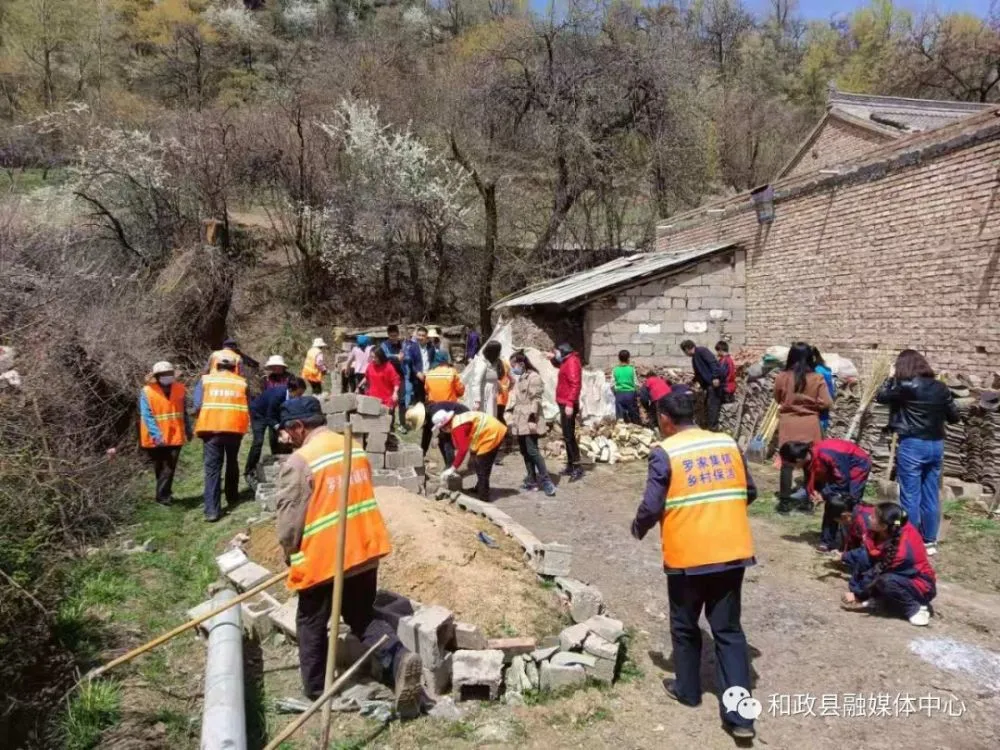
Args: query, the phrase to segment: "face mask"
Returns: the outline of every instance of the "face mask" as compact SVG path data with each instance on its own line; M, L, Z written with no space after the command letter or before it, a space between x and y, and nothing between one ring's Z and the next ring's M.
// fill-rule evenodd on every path
M518 376L522 376L525 371L523 367L512 367L511 370L514 375Z
M553 363L557 364L557 365L561 363L563 359L563 357L561 353L557 353L553 355L552 359Z
M165 375L157 377L158 383L164 386L171 385L175 380L175 376L171 375Z

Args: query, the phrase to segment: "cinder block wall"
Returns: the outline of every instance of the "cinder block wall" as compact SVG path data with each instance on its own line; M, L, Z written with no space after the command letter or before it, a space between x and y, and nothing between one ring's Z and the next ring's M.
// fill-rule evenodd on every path
M586 307L584 320L585 357L594 368L609 369L616 365L620 349L628 349L636 365L687 367L691 363L680 350L679 343L688 338L712 348L719 339L726 338L736 349L744 344L746 331L745 254L742 250L710 258L681 273L630 288L597 300Z
M659 250L681 250L721 241L739 242L746 251L746 343L760 349L801 339L855 360L864 369L882 352L912 347L925 353L936 370L985 375L1000 368L1000 141L995 139L937 156L925 151L907 167L811 191L776 203L776 218L769 230L760 227L747 198L731 201L726 214L686 221L683 216L660 228L657 244ZM920 143L899 145L899 153L913 154Z
M814 140L787 172L789 176L798 175L845 162L863 155L893 140L892 136L879 134L859 126L855 126L838 119L831 118L826 121Z

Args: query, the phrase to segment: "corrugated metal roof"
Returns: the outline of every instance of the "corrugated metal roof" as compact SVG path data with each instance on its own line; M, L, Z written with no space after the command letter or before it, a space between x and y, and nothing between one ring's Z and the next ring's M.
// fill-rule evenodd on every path
M649 277L662 275L716 252L732 247L734 243L726 243L680 252L657 252L634 255L617 259L591 269L568 276L540 287L530 288L493 304L493 309L553 304L566 305L572 302L590 297L615 288L640 283Z

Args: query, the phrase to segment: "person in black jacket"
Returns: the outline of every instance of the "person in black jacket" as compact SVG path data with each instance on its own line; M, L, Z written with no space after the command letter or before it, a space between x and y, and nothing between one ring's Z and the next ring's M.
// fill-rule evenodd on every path
M706 429L713 431L718 431L720 413L724 395L723 390L724 373L715 355L707 347L697 346L692 340L686 340L681 343L681 348L685 355L691 357L695 378L705 392L707 400L707 418Z
M894 374L882 386L876 395L877 402L891 406L889 427L899 438L896 454L896 467L900 493L900 502L914 527L921 533L928 555L937 554L936 544L940 520L939 485L943 459L945 423L958 423L959 415L951 391L945 384L935 379L935 374L924 356L913 349L901 351L896 361Z
M276 455L282 452L281 447L278 442L278 429L280 422L280 407L286 400L293 399L303 395L307 384L301 377L289 376L286 383L264 388L258 396L251 401L249 406L253 439L244 472L248 486L255 491L257 486L256 470L261 458L265 437L265 433L269 433L271 454Z

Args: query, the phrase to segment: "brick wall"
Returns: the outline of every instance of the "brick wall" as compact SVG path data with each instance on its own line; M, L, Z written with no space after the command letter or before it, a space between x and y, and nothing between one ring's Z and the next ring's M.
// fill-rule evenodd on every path
M828 117L811 143L803 151L792 165L785 171L783 176L790 176L802 174L845 162L867 153L893 140L891 136L877 133L859 126L856 126L834 117Z
M618 351L628 349L637 365L682 367L690 364L679 348L680 342L688 338L712 348L721 337L731 341L737 347L744 345L746 332L745 255L741 250L707 259L680 273L629 288L595 301L584 308L584 357L593 367L608 369L616 365Z
M870 169L857 179L812 183L795 195L790 188L804 185L802 179L776 188L794 196L777 202L775 222L767 230L760 228L746 197L729 200L725 215L674 219L677 227L660 226L657 244L660 250L681 250L721 241L739 242L746 251L746 344L761 348L802 339L851 358L862 368L880 352L910 347L923 351L938 370L984 375L1000 368L1000 138L991 113L972 124L989 130L989 135L957 150L915 151L939 135L927 134L884 151L895 160L887 168ZM954 130L964 139L967 131Z

